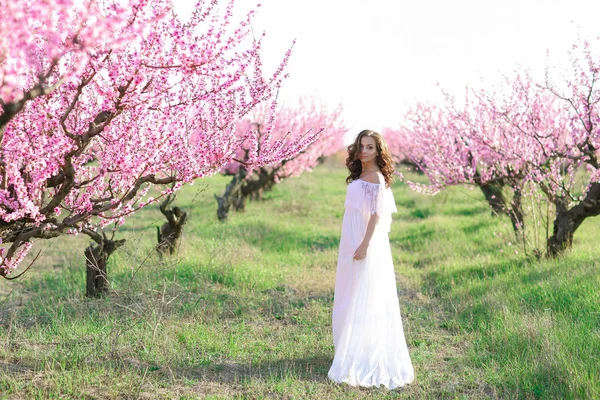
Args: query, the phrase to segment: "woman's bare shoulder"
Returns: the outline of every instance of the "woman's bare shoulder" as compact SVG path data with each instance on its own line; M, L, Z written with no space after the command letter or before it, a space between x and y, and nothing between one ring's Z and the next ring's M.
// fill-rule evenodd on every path
M383 174L379 171L375 172L367 175L362 178L361 179L366 182L377 184L381 184L385 183L385 180Z

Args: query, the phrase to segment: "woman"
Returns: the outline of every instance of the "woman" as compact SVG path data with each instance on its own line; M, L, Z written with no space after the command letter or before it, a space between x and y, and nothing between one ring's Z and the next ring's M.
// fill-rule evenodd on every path
M348 186L338 259L333 312L333 331L335 355L328 377L336 382L345 382L353 386L384 386L391 389L413 382L414 374L404 335L397 295L392 258L388 235L392 213L397 211L390 186L393 180L393 162L386 144L379 133L364 129L348 149L349 158L345 161L350 173L347 179Z

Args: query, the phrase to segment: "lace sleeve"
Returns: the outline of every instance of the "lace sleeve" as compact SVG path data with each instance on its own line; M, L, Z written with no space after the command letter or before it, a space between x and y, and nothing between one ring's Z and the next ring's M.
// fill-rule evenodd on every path
M383 184L371 184L364 182L363 186L365 190L366 204L371 214L377 214L380 216L387 214L388 215L397 211L395 206L395 202L393 198L393 195L389 189Z

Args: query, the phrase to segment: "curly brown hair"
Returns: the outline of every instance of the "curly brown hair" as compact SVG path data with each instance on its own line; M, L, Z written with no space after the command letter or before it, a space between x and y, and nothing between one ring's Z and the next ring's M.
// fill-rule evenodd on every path
M361 139L366 136L371 137L375 140L377 153L376 162L384 177L386 187L390 187L394 180L393 175L394 171L395 171L393 159L386 143L380 133L370 130L363 130L357 136L353 144L349 145L347 149L348 153L348 156L346 160L346 165L350 173L346 180L347 184L360 178L362 171L362 164L359 158Z

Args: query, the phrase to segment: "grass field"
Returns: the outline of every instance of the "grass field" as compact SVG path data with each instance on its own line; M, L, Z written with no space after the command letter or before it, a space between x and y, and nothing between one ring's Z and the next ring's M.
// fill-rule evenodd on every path
M600 287L598 234L600 218L587 220L577 232L573 250L559 260L529 260L509 242L508 222L491 216L480 192L460 187L450 188L433 197L419 195L398 182L393 188L398 208L390 235L406 336L416 372L415 384L396 391L356 388L330 383L326 377L333 355L330 321L338 244L345 192L345 170L325 164L313 172L281 183L261 201L248 204L245 214L231 214L228 223L217 222L214 194L222 192L228 179L219 175L185 188L176 202L190 214L178 259L159 260L152 252L158 226L164 222L156 206L133 216L117 233L129 241L110 260L111 295L98 301L84 298L83 251L89 241L84 236L62 238L36 244L45 251L31 271L18 281L0 281L0 399L122 399L265 398L360 399L364 398L449 399L525 398L558 399L600 398Z

